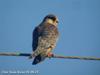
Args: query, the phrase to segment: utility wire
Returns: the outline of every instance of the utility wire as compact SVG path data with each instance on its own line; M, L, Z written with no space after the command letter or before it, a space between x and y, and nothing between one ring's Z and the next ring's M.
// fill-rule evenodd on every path
M54 55L50 58L55 58L68 59L73 59L86 60L99 60L100 62L100 58L92 57L87 57L75 56L66 56L58 55ZM28 57L32 54L28 53L20 53L14 52L16 53L12 52L14 53L6 52L0 52L0 56L23 56ZM49 58L49 57L48 56L48 58Z

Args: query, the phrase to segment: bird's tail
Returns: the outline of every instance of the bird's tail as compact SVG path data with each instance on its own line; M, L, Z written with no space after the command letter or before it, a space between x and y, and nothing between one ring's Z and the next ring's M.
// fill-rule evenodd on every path
M44 60L45 60L46 56L40 54L35 57L33 63L32 61L32 65L35 65L39 63Z

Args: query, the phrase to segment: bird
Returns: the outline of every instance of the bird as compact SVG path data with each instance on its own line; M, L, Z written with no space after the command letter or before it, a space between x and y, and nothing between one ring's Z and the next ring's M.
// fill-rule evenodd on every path
M45 60L47 56L48 57L52 57L54 54L53 55L52 51L56 46L57 41L59 36L58 25L58 21L59 23L57 16L56 16L53 14L49 14L47 15L46 15L41 23L37 26L35 28L33 31L32 36L32 49L33 51L30 57L31 58L35 57L34 58L34 62L33 60L32 65L35 65Z

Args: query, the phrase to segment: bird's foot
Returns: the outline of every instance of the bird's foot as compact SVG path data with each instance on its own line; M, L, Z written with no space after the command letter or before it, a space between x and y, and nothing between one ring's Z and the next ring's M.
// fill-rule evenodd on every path
M32 59L32 55L31 55L27 58Z
M34 53L30 55L29 58L30 59L32 59L34 57Z
M50 58L54 56L54 54L50 52L51 53L46 54L48 55L46 56Z

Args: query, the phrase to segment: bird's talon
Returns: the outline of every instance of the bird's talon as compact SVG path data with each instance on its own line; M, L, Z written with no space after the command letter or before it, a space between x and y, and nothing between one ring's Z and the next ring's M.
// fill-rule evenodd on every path
M31 56L30 54L29 59L32 59L32 55Z
M55 55L52 53L48 53L47 57L51 58L52 57Z

